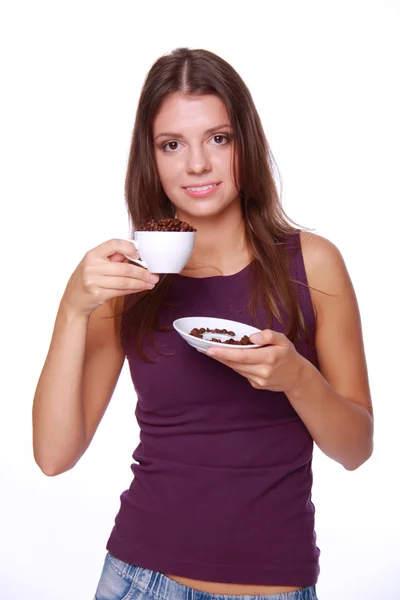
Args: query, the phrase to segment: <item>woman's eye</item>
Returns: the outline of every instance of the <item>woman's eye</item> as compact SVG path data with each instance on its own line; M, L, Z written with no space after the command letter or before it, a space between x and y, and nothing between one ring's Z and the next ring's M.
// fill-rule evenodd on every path
M163 150L167 152L170 152L176 150L179 143L180 142L172 141L163 145Z
M225 145L229 140L228 136L222 135L214 135L212 139L216 140L216 145ZM222 141L225 140L225 142Z
M179 142L175 141L171 141L162 145L162 149L166 152L173 152L177 150L180 144ZM228 136L224 135L216 135L211 138L215 141L213 145L226 145L230 140Z

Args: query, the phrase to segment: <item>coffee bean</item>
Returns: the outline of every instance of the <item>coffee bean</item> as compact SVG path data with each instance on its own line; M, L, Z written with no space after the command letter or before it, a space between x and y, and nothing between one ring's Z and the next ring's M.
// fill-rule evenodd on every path
M216 333L236 336L235 331L229 331L225 329L220 329L198 328L193 328L189 335L200 339L204 339L203 336L204 333ZM236 340L232 338L222 341L218 338L212 338L210 341L231 345L255 345L250 341L249 336L245 335L240 340Z
M149 222L137 229L137 231L157 231L188 232L193 232L197 231L196 229L186 222L182 221L178 219L168 218L170 219L153 220Z

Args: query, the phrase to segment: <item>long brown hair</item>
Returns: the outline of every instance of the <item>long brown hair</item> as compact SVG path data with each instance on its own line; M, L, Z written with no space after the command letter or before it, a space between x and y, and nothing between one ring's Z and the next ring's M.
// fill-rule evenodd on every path
M271 326L272 314L282 323L283 319L276 299L280 300L287 317L286 335L293 342L305 333L304 319L289 269L289 254L285 240L299 229L294 222L284 213L274 177L280 176L249 90L237 72L224 60L210 51L199 49L179 48L156 60L145 79L137 109L125 183L125 196L132 232L152 219L171 218L175 216L175 207L166 195L159 180L154 153L153 130L154 119L166 96L177 91L190 95L214 94L223 101L227 109L233 131L234 148L233 165L238 158L238 172L234 172L236 186L240 191L242 211L245 224L246 241L254 258L253 285L250 306L257 323L256 309L259 299L267 306ZM171 282L171 275L162 275L159 282L154 289L126 297L121 321L121 335L133 331L136 348L143 359L148 360L142 349L143 337L157 329L163 330L157 323L157 314L164 301Z

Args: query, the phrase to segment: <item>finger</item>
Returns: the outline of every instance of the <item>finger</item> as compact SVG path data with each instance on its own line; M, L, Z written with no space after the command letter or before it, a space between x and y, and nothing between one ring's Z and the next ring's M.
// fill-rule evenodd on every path
M246 377L254 375L259 375L260 368L260 364L246 364L229 361L224 359L220 359L215 357L209 357L234 370L241 375Z
M261 359L257 349L248 350L236 349L228 349L216 347L212 347L207 349L206 354L217 359L221 359L235 363L248 364L255 363L259 363Z
M110 290L125 291L123 290L138 291L152 289L155 287L155 283L148 282L139 279L123 277L104 276L97 280L95 278L91 284L91 285L103 289Z
M117 252L108 257L108 260L112 262L128 262L128 260L125 255Z
M126 240L115 238L102 243L90 251L103 258L108 258L117 253L120 254L130 256L134 259L138 258L138 254L133 242Z
M148 270L130 263L118 263L111 261L106 262L102 262L98 269L101 269L101 275L123 277L142 280L147 283L157 283L159 280L159 276L148 271Z
M255 344L266 345L286 345L289 339L282 333L270 329L266 329L258 333L252 334L249 337L250 341Z

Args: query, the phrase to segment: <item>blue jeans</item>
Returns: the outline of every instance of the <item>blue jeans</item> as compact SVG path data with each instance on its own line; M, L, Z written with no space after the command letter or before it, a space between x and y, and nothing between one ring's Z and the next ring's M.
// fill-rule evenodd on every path
M294 592L261 596L211 594L192 589L177 582L160 573L150 570L130 565L118 559L107 553L103 569L94 600L318 600L316 595L315 586L304 588Z

